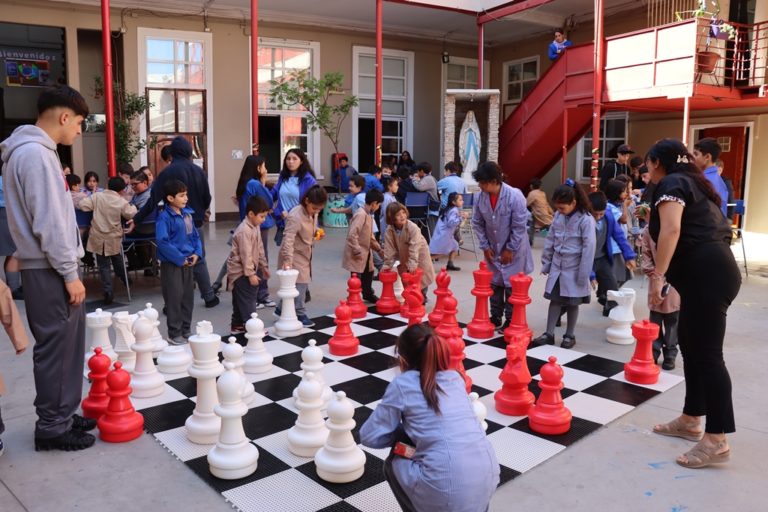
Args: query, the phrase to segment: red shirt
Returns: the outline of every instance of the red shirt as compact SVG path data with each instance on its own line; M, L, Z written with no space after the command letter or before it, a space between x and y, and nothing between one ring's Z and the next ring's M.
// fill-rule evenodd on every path
M493 210L495 210L500 194L492 195L494 194L489 194L490 203Z

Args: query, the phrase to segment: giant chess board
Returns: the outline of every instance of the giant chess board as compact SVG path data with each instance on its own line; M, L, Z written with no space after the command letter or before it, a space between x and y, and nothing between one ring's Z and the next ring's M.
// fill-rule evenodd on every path
M352 324L353 333L361 340L358 355L343 357L330 355L327 344L335 329L333 315L314 318L315 326L294 337L280 339L272 333L264 338L266 348L274 357L273 370L264 374L245 374L253 383L256 399L243 419L245 434L259 449L258 470L242 480L220 480L210 474L206 456L212 445L197 445L187 440L184 423L195 407L196 381L188 376L167 377L163 395L146 399L132 398L135 407L144 415L146 431L236 508L245 512L278 511L359 511L383 512L400 510L383 476L382 465L389 451L364 448L367 460L363 477L349 484L334 484L323 481L317 476L313 460L295 456L288 451L287 432L298 416L291 395L301 379L301 350L314 338L324 353L326 383L335 391L343 390L356 406L354 418L357 423L353 436L359 441L358 430L376 407L388 384L397 374L394 343L407 321L398 315L380 316L371 307L368 315ZM464 365L488 411L488 436L501 466L501 484L507 482L566 449L575 442L630 411L638 405L678 384L683 378L665 372L661 373L658 383L646 386L629 383L623 377L624 363L554 346L529 349L527 360L533 379L529 389L538 397L538 372L550 355L556 356L564 371L562 398L573 414L572 427L568 433L558 436L547 436L530 431L526 417L503 415L495 411L493 395L501 386L499 375L506 362L505 343L501 336L486 340L478 340L465 336L466 346ZM244 346L245 337L238 340Z

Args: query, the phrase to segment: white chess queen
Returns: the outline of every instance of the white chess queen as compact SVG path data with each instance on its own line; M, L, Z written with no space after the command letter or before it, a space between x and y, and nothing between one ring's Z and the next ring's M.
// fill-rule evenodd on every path
M470 176L477 169L479 162L481 146L481 138L480 129L475 117L474 111L468 111L460 132L459 143L459 149L460 159L464 169L464 176Z

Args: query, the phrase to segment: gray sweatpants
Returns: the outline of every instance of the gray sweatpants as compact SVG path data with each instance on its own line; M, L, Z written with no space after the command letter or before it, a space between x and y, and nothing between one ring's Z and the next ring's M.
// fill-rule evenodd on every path
M24 298L28 322L35 341L33 352L33 368L36 390L35 406L38 418L35 430L35 438L51 438L59 436L71 428L72 418L82 397L85 343L85 305L72 306L62 278L54 269L22 270L22 277L25 288Z
M196 228L198 231L203 251L203 256L193 268L194 277L194 281L197 285L202 299L207 302L211 300L215 297L215 293L212 287L210 276L207 266L206 260L205 241L205 225Z
M294 299L295 307L296 312L297 316L306 316L305 299L308 288L309 283L297 283L296 287L299 293L299 295Z
M161 287L164 300L167 310L167 325L168 337L172 339L181 336L185 336L191 334L191 325L194 302L194 278L193 267L179 267L169 262L161 262Z

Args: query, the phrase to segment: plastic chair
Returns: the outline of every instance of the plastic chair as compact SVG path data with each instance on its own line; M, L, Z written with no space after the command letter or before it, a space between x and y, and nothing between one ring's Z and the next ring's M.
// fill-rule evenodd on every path
M92 222L93 216L93 211L87 212L75 208L75 215L77 224L80 229L84 229L89 228Z
M425 192L407 192L405 200L405 205L409 212L410 220L421 226L426 228L430 239L431 239L431 231L429 226L428 217L429 194Z
M741 242L744 264L745 274L748 278L748 272L743 231L741 225L743 217L745 213L745 204L744 200L738 199L733 204L733 213L740 216L739 223L736 227L733 228Z
M462 212L467 212L470 214L470 218L463 222L460 226L462 241L464 238L464 234L468 232L472 241L472 249L467 249L462 246L460 249L472 252L475 257L476 261L478 261L478 257L477 242L474 233L471 221L471 218L474 206L475 194L469 193L462 194L464 203L463 205Z
M123 254L142 246L149 246L151 250L150 260L150 264L154 274L158 275L159 266L156 255L157 247L154 226L156 222L156 209L142 221L137 227L137 229L144 227L151 227L152 234L144 234L140 233L135 230L129 234L124 234L123 239L122 248ZM134 269L134 273L138 270L139 269ZM130 291L129 293L129 301L130 299Z

